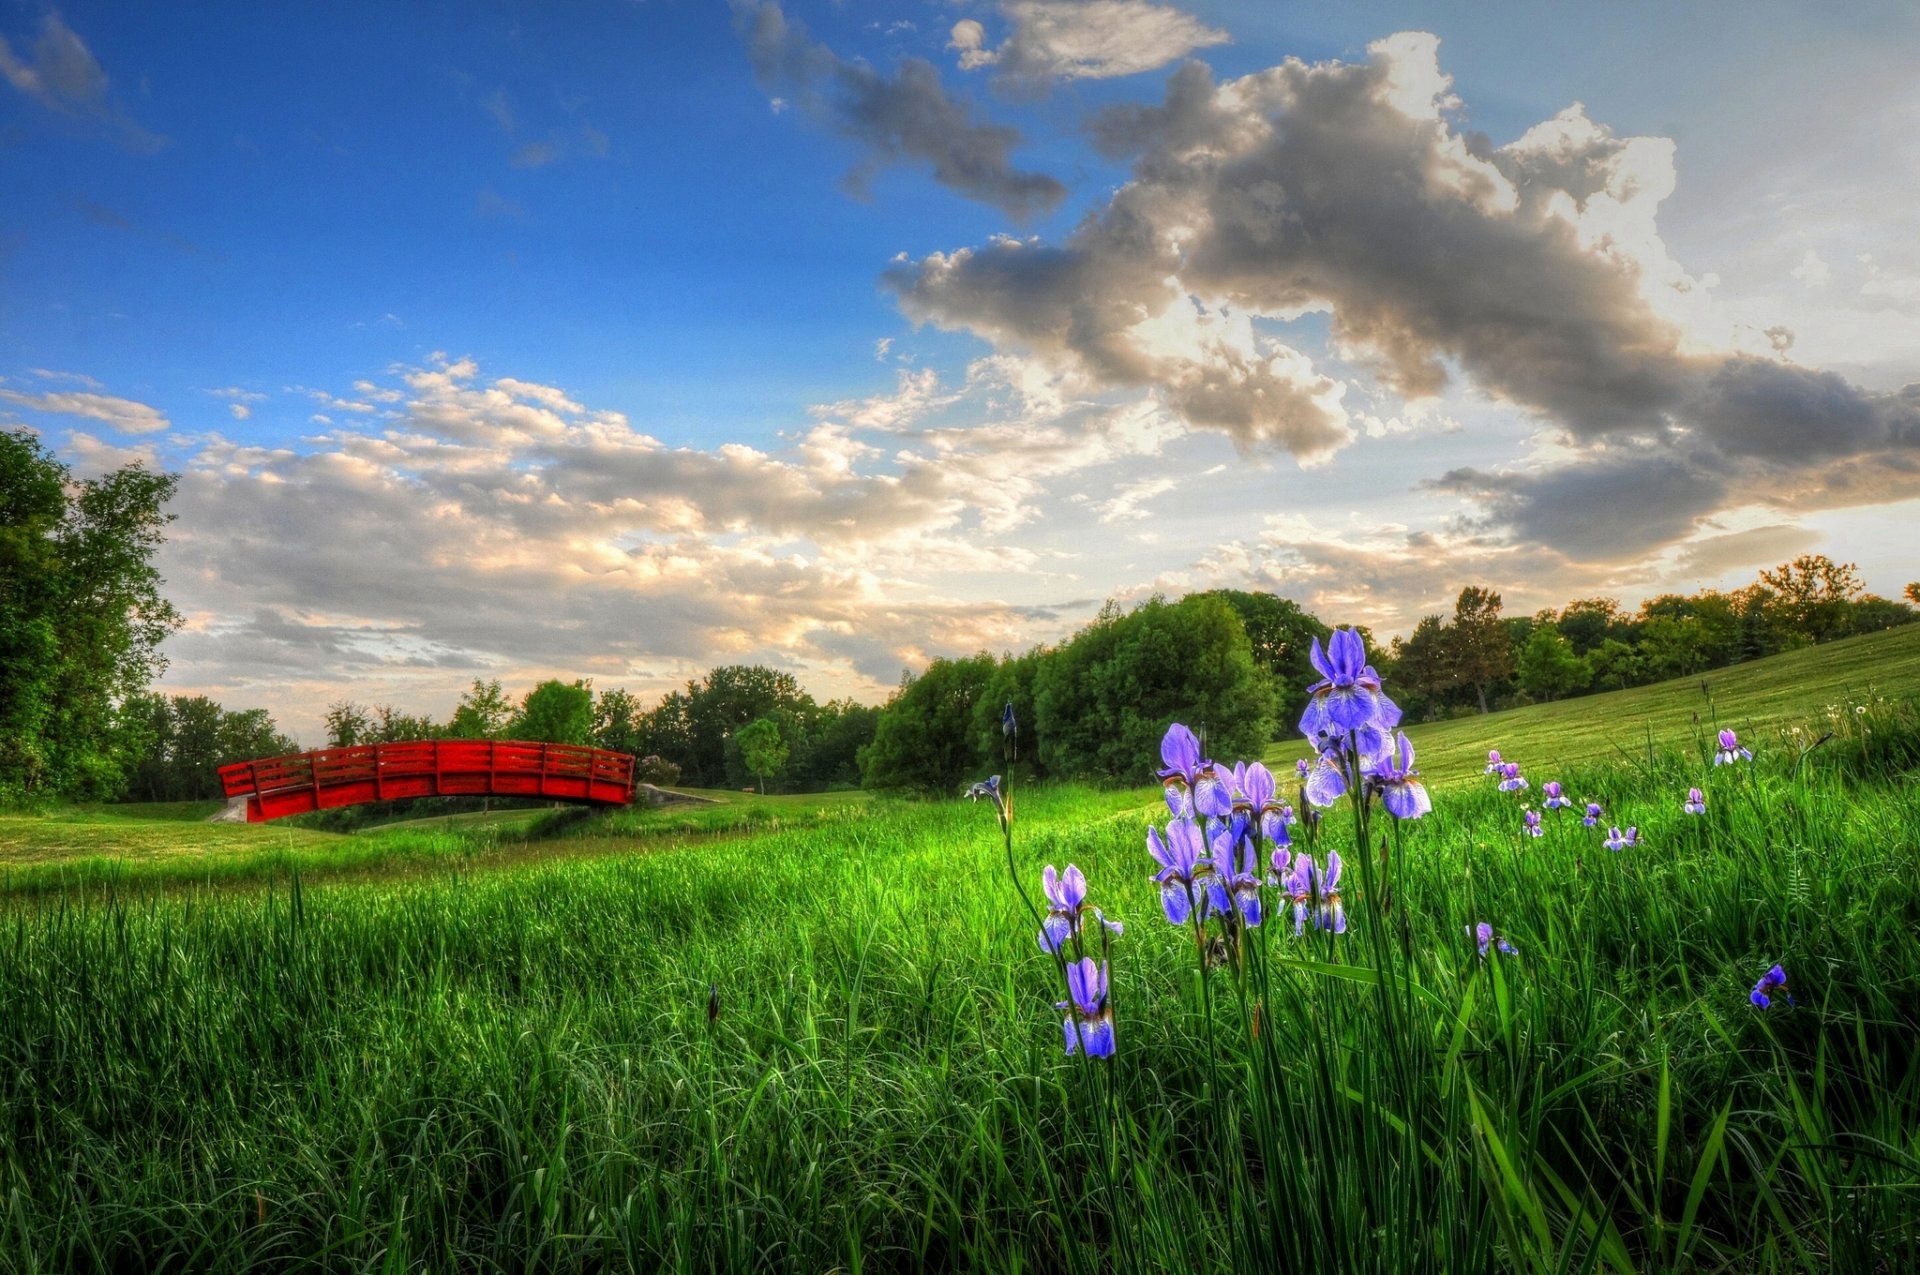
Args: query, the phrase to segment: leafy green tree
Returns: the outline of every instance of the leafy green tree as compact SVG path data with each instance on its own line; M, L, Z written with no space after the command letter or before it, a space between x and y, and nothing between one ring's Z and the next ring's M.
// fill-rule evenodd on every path
M1609 596L1574 600L1567 604L1552 623L1571 644L1575 654L1585 656L1610 638L1628 642L1631 635L1631 625L1618 600Z
M758 779L760 791L764 795L767 776L778 774L786 764L790 751L787 742L782 738L779 724L771 718L758 718L736 731L734 738L746 768Z
M1393 695L1406 701L1404 708L1421 708L1424 715L1430 716L1440 697L1455 681L1450 667L1444 618L1438 615L1428 615L1421 618L1406 639L1396 639L1391 649L1394 688Z
M1920 619L1920 613L1905 602L1883 598L1876 595L1868 594L1855 600L1852 609L1851 630L1856 633L1870 633L1901 626Z
M447 729L428 717L406 713L389 704L380 704L372 710L369 737L361 742L384 743L435 739L445 736Z
M984 777L978 772L985 760L975 747L971 726L973 713L994 672L994 659L984 652L964 659L935 659L921 675L904 677L901 687L881 710L872 742L865 751L863 786L874 789L905 788L933 795L955 795L970 781Z
M638 752L643 756L657 756L687 771L694 750L692 721L690 716L691 698L685 691L669 692L641 721L640 737L642 742ZM688 781L698 786L698 777L690 776Z
M977 754L994 766L999 766L1004 755L1003 712L1006 704L1012 702L1016 709L1019 755L1016 765L1018 774L1035 778L1044 777L1046 771L1040 760L1041 750L1035 706L1035 687L1040 668L1053 654L1047 647L1036 647L1021 655L1005 657L998 662L986 688L975 705L972 720L973 741Z
M819 708L788 672L757 666L724 666L710 670L703 680L686 684L685 724L688 732L685 756L660 752L681 762L695 784L712 787L723 783L735 787L746 775L737 753L729 754L728 739L741 727L760 717L774 717L780 724L784 738L795 739L810 733Z
M0 802L48 797L101 798L118 794L132 765L118 705L142 691L165 666L159 643L181 620L159 593L161 579L151 563L170 517L161 510L175 490L176 479L132 464L99 478L76 481L31 432L0 432Z
M1903 591L1903 595L1908 602L1920 608L1920 582L1911 582L1906 585Z
M447 737L458 739L504 739L514 716L514 709L498 679L483 681L476 678L467 692L463 693L446 730Z
M1550 701L1585 689L1591 676L1591 670L1586 660L1576 654L1570 641L1551 625L1543 625L1535 628L1516 658L1516 678L1522 690L1537 700Z
M1281 734L1289 733L1305 707L1306 688L1319 679L1310 661L1311 644L1316 638L1324 644L1330 637L1332 629L1291 600L1267 593L1220 589L1209 593L1227 602L1243 624L1253 659L1267 674L1276 695L1276 727ZM1371 636L1361 629L1371 648Z
M1620 689L1639 684L1646 680L1644 664L1639 652L1634 646L1615 638L1608 638L1585 657L1591 669L1592 684L1602 689Z
M1849 634L1853 601L1865 591L1854 564L1837 564L1824 555L1803 555L1790 562L1760 573L1760 581L1775 594L1774 611L1778 624L1816 644Z
M1178 719L1204 735L1207 754L1222 760L1258 757L1273 737L1276 699L1269 676L1254 661L1238 616L1221 597L1199 594L1171 603L1155 597L1126 615L1111 607L1041 664L1035 676L1035 714L1041 761L1056 775L1135 779L1155 767L1161 736Z
M1514 666L1512 647L1507 629L1501 622L1501 594L1478 586L1468 586L1458 596L1451 624L1446 627L1448 663L1458 681L1474 687L1482 714L1489 711L1488 686L1512 674Z
M638 700L623 688L615 688L597 695L594 706L594 720L590 740L595 747L641 756L645 714Z
M550 679L540 683L524 697L521 707L509 728L511 737L531 741L580 745L586 744L593 728L593 694L587 681L564 682Z
M345 748L374 742L374 723L371 711L365 706L346 699L330 705L323 719L327 730L327 748Z
M805 791L856 788L861 782L860 754L874 739L881 711L878 707L860 704L850 700L837 700L823 704L812 734L797 742L788 769L789 780Z

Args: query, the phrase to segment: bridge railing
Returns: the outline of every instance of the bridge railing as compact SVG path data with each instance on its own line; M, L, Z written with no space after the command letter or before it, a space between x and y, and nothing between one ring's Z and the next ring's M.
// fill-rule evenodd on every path
M525 741L433 740L397 742L327 749L236 763L219 768L228 799L247 798L249 821L262 821L304 812L371 801L446 795L513 795L616 804L631 801L633 758L628 754L582 746Z

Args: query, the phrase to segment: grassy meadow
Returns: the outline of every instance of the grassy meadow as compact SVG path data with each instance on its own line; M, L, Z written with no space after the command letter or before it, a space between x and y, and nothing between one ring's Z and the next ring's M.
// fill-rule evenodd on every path
M960 1270L1907 1271L1920 1269L1920 750L1920 635L1885 634L1780 657L1691 681L1411 730L1435 785L1433 814L1352 843L1353 812L1330 810L1315 838L1347 855L1347 933L1294 932L1278 898L1234 952L1206 951L1162 917L1143 829L1165 813L1156 789L1016 789L1011 857L1030 900L1046 863L1084 868L1096 903L1127 926L1110 954L1118 1052L1109 1064L1062 1056L1059 967L1038 948L991 802L784 798L607 814L538 811L393 825L358 835L189 822L149 808L0 817L0 1270ZM1566 811L1523 836L1520 801L1480 773L1490 746L1550 780L1642 835L1617 854ZM1752 766L1710 767L1698 743L1716 716L1758 754ZM1794 1002L1757 1010L1747 993L1778 962ZM1519 950L1481 958L1466 930L1484 919ZM1691 785L1706 789L1705 815L1680 809Z

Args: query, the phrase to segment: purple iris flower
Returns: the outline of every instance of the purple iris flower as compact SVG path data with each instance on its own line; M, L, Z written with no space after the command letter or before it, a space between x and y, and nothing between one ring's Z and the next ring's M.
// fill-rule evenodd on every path
M1111 1006L1108 1002L1109 974L1108 964L1088 957L1066 965L1069 1000L1056 1003L1056 1008L1064 1012L1065 1053L1069 1056L1082 1051L1089 1057L1111 1057L1115 1051L1114 1023Z
M1777 994L1784 997L1789 1006L1793 1006L1795 1002L1787 989L1787 978L1780 964L1776 964L1763 974L1750 993L1750 1001L1756 1006L1763 1009L1769 1008L1772 1002L1772 995Z
M1310 764L1306 758L1296 759L1296 769L1299 779L1304 780L1308 778L1310 768Z
M1518 955L1517 949L1503 936L1496 937L1492 926L1484 921L1468 929L1468 934L1477 940L1479 956L1484 959L1491 945L1499 952L1506 955Z
M1543 785L1544 806L1548 809L1570 808L1574 803L1563 795L1562 786L1558 781L1549 781Z
M1484 774L1495 774L1501 770L1503 763L1499 749L1493 749L1488 752L1488 762Z
M1170 812L1177 818L1201 816L1224 817L1231 809L1230 777L1212 762L1201 758L1198 740L1186 726L1174 722L1163 737L1161 750L1164 767L1157 773L1163 783Z
M1296 935L1303 932L1306 920L1311 913L1316 928L1342 935L1346 930L1346 920L1339 890L1342 865L1337 851L1328 851L1326 872L1322 875L1311 856L1303 854L1295 858L1285 885L1293 903Z
M1262 917L1257 851L1252 838L1246 834L1245 826L1236 821L1234 825L1217 833L1212 840L1214 872L1207 883L1209 905L1216 914L1227 916L1237 911L1242 922L1249 928L1260 926ZM1239 850L1239 865L1235 863L1235 850Z
M1586 813L1582 822L1586 827L1597 827L1604 814L1602 807L1596 803L1589 802L1586 806Z
M1083 913L1090 910L1101 924L1117 936L1125 932L1122 923L1108 920L1098 908L1086 909L1087 883L1082 871L1070 862L1064 874L1058 873L1053 865L1047 865L1043 873L1043 892L1049 904L1049 911L1038 937L1041 948L1057 956L1081 929Z
M1310 660L1323 679L1308 688L1309 701L1298 726L1303 734L1323 749L1342 739L1363 758L1373 757L1384 745L1384 732L1396 727L1402 713L1383 692L1378 672L1367 662L1364 640L1352 629L1336 629L1324 650L1316 637L1310 648Z
M1625 848L1637 846L1639 842L1638 826L1629 826L1624 832L1617 826L1613 826L1603 844L1607 849L1617 852Z
M1236 767L1236 786L1240 796L1235 803L1236 812L1243 810L1258 827L1260 836L1272 845L1289 844L1288 824L1291 817L1291 809L1277 800L1277 784L1271 772L1261 763L1255 762L1241 767Z
M1544 835L1541 825L1541 814L1537 811L1528 809L1523 812L1523 829L1525 834L1536 838Z
M995 775L985 781L973 783L964 795L975 801L985 798L993 802L996 808L1003 831L1008 829L1012 818L1009 803L1000 786L1001 776Z
M1730 729L1721 729L1718 734L1719 748L1714 759L1714 765L1730 764L1740 760L1752 761L1752 753L1739 745L1736 733Z
M1008 700L1005 704L1002 717L1002 729L1003 737L1011 738L1017 734L1017 721L1012 701Z
M1160 885L1163 910L1169 921L1176 925L1185 925L1191 917L1196 900L1202 895L1205 886L1196 884L1196 878L1211 874L1212 866L1202 862L1204 840L1200 827L1189 819L1175 819L1168 824L1164 840L1155 827L1149 826L1147 834L1148 850L1161 868L1151 879Z
M1403 732L1396 732L1394 740L1374 763L1369 772L1372 785L1381 795L1383 807L1396 819L1418 818L1432 811L1431 800L1413 764L1415 755L1413 745Z
M1504 792L1525 791L1530 787L1529 783L1521 774L1521 769L1519 763L1504 763L1499 770L1503 777L1498 785L1498 790Z
M1703 791L1695 786L1689 789L1687 800L1684 805L1685 812L1694 815L1699 815L1704 813L1706 807Z
M1268 884L1285 889L1291 861L1291 852L1286 846L1278 846L1272 850L1270 857L1271 870L1267 878Z
M1337 751L1330 751L1321 755L1314 765L1303 788L1303 795L1308 802L1315 806L1329 807L1346 794L1348 788L1346 773Z

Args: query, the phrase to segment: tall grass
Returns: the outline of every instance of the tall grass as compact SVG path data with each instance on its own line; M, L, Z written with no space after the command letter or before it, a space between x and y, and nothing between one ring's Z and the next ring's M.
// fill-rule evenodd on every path
M1573 817L1523 839L1517 802L1480 784L1451 788L1391 849L1393 898L1380 881L1341 938L1263 926L1244 983L1215 968L1203 993L1190 934L1162 921L1142 842L1148 797L1062 788L1021 793L1014 855L1030 886L1046 862L1084 867L1103 907L1129 924L1114 950L1119 1054L1109 1067L1061 1057L1055 969L1011 889L998 827L984 806L893 804L745 826L704 811L672 835L599 828L599 854L483 870L450 850L416 873L366 884L292 884L256 891L33 891L0 908L0 1269L955 1270L1165 1269L1895 1271L1920 1268L1920 798L1908 776L1823 762L1839 740L1808 755L1763 748L1759 766L1710 772L1691 751L1555 775L1542 755L1519 759L1643 831L1642 846L1614 855ZM1746 991L1774 961L1788 969L1795 1007L1755 1011ZM1485 918L1513 940L1520 957L1482 962L1464 929ZM1681 814L1685 787L1705 781L1708 814ZM1321 837L1351 835L1332 814Z

